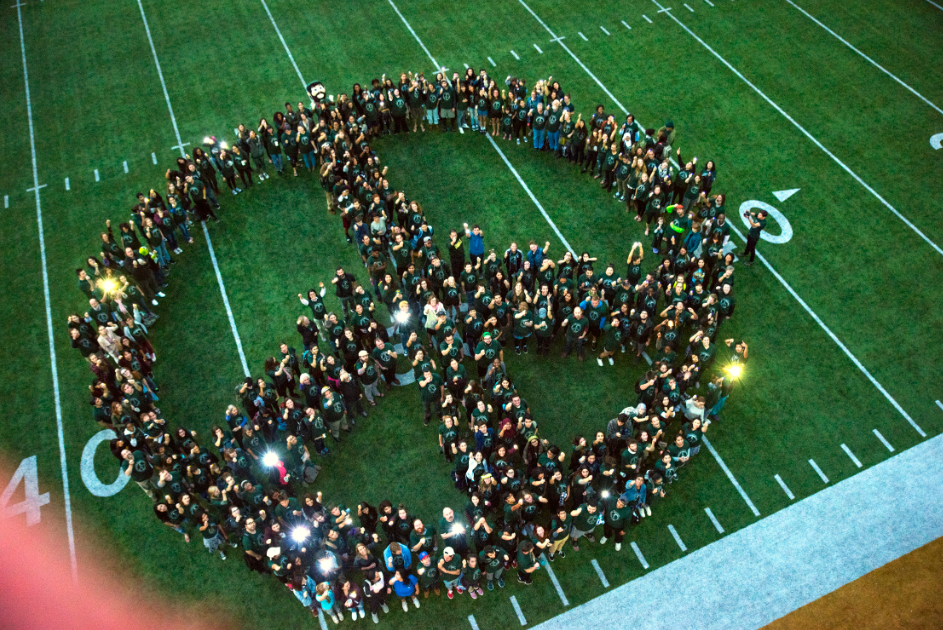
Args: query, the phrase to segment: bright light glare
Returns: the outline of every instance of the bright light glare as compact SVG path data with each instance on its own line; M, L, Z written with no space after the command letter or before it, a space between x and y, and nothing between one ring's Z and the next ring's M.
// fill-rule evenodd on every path
M407 311L398 311L394 317L395 321L401 324L405 324L408 320L411 314Z
M725 371L729 374L734 378L739 378L742 373L742 366L737 364L733 364L725 368Z
M310 530L306 527L300 526L293 529L291 535L292 539L297 543L301 543L307 540L307 539L310 534Z
M271 451L264 454L262 461L264 465L268 467L274 467L279 463L279 459L277 454Z
M327 571L331 570L334 566L333 560L330 558L323 558L318 561L320 567L323 571Z
M604 490L601 493L602 498L609 498L610 494L609 491Z
M211 144L213 141L211 137L208 136L203 138L203 143L206 144Z
M229 148L228 144L226 142L222 142L221 141L220 146L223 150L228 150Z
M102 281L101 285L103 289L107 294L115 290L117 286L115 280L107 279Z
M451 529L451 533L456 534L465 532L465 528L460 524L457 523L453 525Z

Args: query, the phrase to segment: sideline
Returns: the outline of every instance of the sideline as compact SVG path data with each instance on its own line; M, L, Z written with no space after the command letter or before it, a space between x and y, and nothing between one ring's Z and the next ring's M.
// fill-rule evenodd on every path
M730 628L748 629L761 627L938 538L943 536L943 435L936 436L740 530L539 625L539 630L561 630L578 627L693 627L723 630ZM639 592L657 592L663 595L662 605L655 607L624 606ZM893 500L878 499L887 495L888 479L896 480ZM690 593L698 593L695 603ZM665 591L663 584L673 584Z
M36 209L45 305L45 310L53 387L58 443L63 486L66 524L73 582L78 578L70 492L62 417L62 411L56 354L55 350L46 251L44 237L44 228L39 191L46 185L39 184L34 128L28 75L22 14L21 9L23 4L18 2L15 6L17 11L28 119L33 180L33 187L27 192L34 192Z

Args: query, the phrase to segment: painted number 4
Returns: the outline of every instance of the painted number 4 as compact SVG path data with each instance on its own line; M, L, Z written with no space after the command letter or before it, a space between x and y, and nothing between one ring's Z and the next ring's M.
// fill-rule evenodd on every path
M39 523L41 519L40 508L50 502L50 496L48 492L39 495L39 482L36 456L30 456L21 462L0 498L0 518L5 518L25 513L27 526L31 526ZM22 481L25 492L25 498L17 503L9 504Z

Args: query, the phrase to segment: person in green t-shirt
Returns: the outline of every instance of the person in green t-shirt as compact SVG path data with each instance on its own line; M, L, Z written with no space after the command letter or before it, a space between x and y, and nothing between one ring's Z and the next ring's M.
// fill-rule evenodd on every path
M487 583L487 587L490 592L494 587L494 581L497 580L499 588L504 588L504 582L502 577L505 567L511 560L508 554L499 548L489 545L484 548L479 554L479 558L481 569L484 573Z
M438 374L431 373L431 365L428 364L423 367L421 379L417 379L421 392L421 398L423 403L425 416L424 421L424 425L428 426L430 422L433 408L437 410L442 403L444 391L442 377Z
M548 554L550 561L554 560L556 556L565 558L565 544L569 539L572 523L572 517L565 507L560 507L552 519L550 525L550 535L553 543Z
M223 535L217 523L208 513L203 512L199 529L202 535L204 545L208 550L211 555L218 551L222 560L226 560L227 558L224 552L220 547L224 541Z
M154 492L151 481L153 476L154 470L146 455L141 451L137 450L133 451L126 449L121 452L122 457L126 463L126 467L124 471L125 475L132 478L151 499L156 501L157 497Z
M466 590L460 583L466 563L462 557L456 553L452 547L445 547L442 556L437 565L440 572L442 580L447 590L447 598L453 599L455 590L460 594Z
M614 537L615 543L615 549L617 552L621 550L621 546L627 527L631 522L632 513L634 508L625 501L622 496L610 496L603 497L604 534L600 541L600 545L605 544L609 537Z
M430 590L434 592L437 597L441 594L440 586L439 582L442 577L442 573L437 565L433 565L431 556L427 552L423 551L419 553L419 565L416 570L416 574L419 579L418 585L423 594L423 598L428 598ZM450 600L452 595L450 590Z
M595 499L587 501L571 513L573 519L570 533L574 550L579 551L578 540L583 537L587 538L590 542L595 542L595 538L592 533L598 523L600 515L597 505Z
M752 212L748 211L743 214L750 226L746 242L746 247L744 251L744 258L748 253L751 259L743 264L747 266L752 265L755 259L755 248L767 223L767 211L762 209L757 212Z
M526 585L532 585L532 574L539 568L539 564L534 554L534 545L529 540L521 543L518 549L517 559L518 581Z

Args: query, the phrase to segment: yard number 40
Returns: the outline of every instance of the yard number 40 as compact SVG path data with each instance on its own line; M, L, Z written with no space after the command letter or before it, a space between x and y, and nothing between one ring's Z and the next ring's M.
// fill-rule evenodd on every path
M37 466L37 459L35 455L22 460L22 461L0 497L0 518L5 518L25 513L27 526L38 524L41 519L40 508L50 502L50 496L48 492L39 494L39 482ZM25 492L25 499L11 505L10 502L22 481Z

